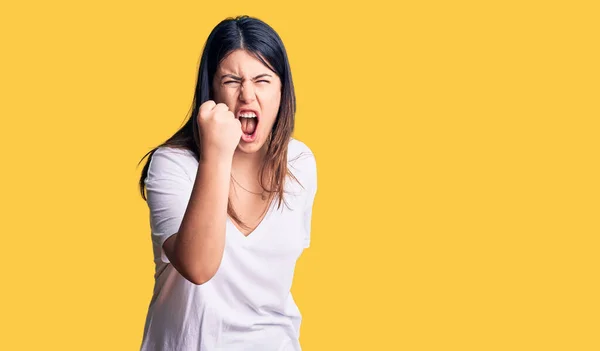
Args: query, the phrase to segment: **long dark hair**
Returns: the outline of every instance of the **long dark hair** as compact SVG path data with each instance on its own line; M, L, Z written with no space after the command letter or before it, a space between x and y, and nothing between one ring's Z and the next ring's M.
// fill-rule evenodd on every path
M278 34L267 24L259 19L246 16L240 16L233 18L228 18L220 22L212 31L208 37L204 47L199 67L195 92L190 114L186 122L173 136L144 155L138 165L149 155L148 159L143 169L139 182L139 187L142 197L146 202L145 183L151 158L155 151L162 146L191 150L199 161L201 149L200 134L198 129L197 116L200 106L206 101L213 99L212 81L219 64L228 54L237 49L243 49L253 55L280 77L282 86L280 107L269 138L267 142L267 152L260 170L259 180L262 188L269 194L269 204L277 195L279 208L284 200L284 183L288 175L297 181L287 166L288 143L293 133L296 108L295 95L291 72L286 51L282 41ZM230 217L243 227L250 229L239 218L229 200L227 211ZM270 189L266 188L262 178L266 173Z

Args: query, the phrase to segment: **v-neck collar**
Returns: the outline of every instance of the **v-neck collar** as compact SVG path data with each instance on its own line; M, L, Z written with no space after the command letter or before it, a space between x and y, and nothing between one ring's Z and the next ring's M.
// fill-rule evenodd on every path
M261 220L257 226L246 236L235 224L228 214L227 217L227 224L229 224L234 233L234 236L246 241L255 240L259 236L265 231L264 227L268 225L267 221L273 211L275 204L275 198L271 200L271 202L266 213Z

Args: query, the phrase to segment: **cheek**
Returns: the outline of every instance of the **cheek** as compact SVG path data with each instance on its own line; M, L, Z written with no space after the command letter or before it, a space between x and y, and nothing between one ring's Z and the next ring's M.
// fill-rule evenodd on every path
M280 102L281 99L280 94L276 93L271 93L263 100L265 103L265 107L264 105L265 111L263 112L267 112L267 116L266 117L270 120L268 121L273 122L275 119L279 110Z
M236 106L236 102L237 98L235 95L230 92L226 90L221 90L217 93L215 93L215 102L220 103L224 103L228 106L230 110L234 110Z

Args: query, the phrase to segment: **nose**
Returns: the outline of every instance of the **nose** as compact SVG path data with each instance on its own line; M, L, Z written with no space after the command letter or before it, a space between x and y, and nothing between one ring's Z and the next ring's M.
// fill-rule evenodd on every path
M246 103L254 101L256 97L253 84L250 82L246 82L242 84L240 84L240 91L239 96L240 100Z

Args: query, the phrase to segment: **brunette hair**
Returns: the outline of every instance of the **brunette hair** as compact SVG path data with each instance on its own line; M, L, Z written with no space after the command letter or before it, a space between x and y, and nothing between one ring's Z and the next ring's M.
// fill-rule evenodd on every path
M296 108L295 94L289 62L283 42L274 29L260 19L244 16L222 20L210 33L205 43L199 67L195 91L190 113L184 125L173 136L144 155L138 165L148 156L139 181L139 187L142 197L146 202L145 183L152 155L160 146L191 150L199 161L201 149L200 135L196 118L200 107L204 102L213 99L212 82L219 63L232 51L242 49L253 55L280 77L282 85L280 105L270 136L266 142L267 146L266 156L261 166L259 179L262 187L268 194L269 204L277 195L279 208L284 200L284 184L287 176L297 180L288 168L288 144L293 133ZM248 228L238 217L229 199L227 209L228 215L243 227ZM270 189L263 183L265 172Z

